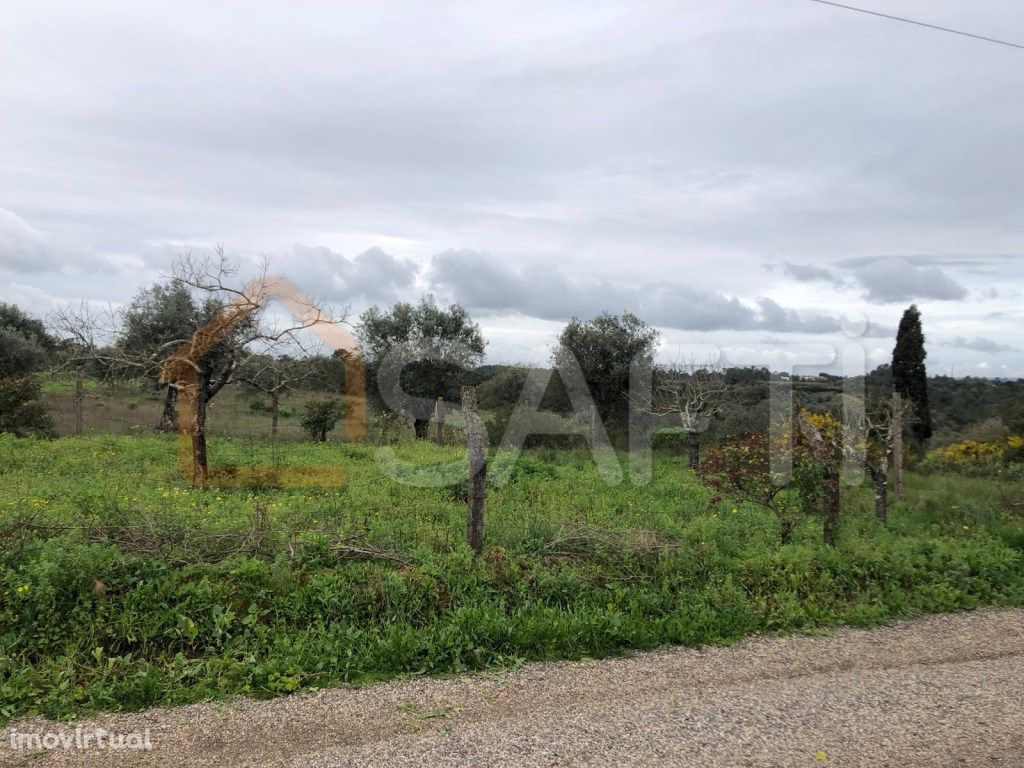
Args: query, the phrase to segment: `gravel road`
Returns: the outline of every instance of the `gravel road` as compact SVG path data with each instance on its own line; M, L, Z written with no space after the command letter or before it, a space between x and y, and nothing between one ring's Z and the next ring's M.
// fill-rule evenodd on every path
M59 750L34 755L10 749L9 730L0 735L0 766L230 766L312 768L351 766L677 766L698 767L833 766L923 768L960 766L1024 768L1024 610L947 614L869 631L843 630L826 637L753 638L729 648L669 649L622 659L531 665L509 672L444 679L418 679L354 690L337 689L261 702L242 700L107 716L77 723L85 731L100 727L123 734L149 728L154 749L150 752ZM10 725L20 732L70 731L68 726L34 718Z

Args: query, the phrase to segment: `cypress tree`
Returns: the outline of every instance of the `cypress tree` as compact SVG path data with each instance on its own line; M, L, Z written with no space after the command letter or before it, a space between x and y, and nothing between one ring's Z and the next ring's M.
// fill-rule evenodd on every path
M926 353L920 313L916 305L911 305L904 313L899 325L892 361L893 389L914 405L913 435L922 443L933 435L928 399L927 382L925 363Z

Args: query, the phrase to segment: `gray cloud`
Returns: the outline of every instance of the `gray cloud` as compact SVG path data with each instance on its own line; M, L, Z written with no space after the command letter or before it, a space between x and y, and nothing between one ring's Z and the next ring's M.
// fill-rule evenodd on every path
M809 282L822 281L835 282L838 278L830 269L809 264L797 264L786 261L783 264L783 272L788 276L800 282Z
M41 233L12 211L0 208L0 267L11 272L25 274L44 272L54 270L60 266L59 258L53 247Z
M958 300L967 297L967 289L945 274L938 266L915 266L903 257L886 257L869 261L851 269L852 277L865 289L865 299L875 303L889 303L909 301L917 299Z
M418 269L417 265L410 260L397 258L376 247L371 248L350 259L326 247L312 247L296 245L294 249L295 260L288 273L298 283L328 300L349 303L390 303L396 301L414 285Z
M525 307L534 317L628 307L685 327L757 329L767 323L807 335L835 328L827 315L862 309L866 293L884 324L896 322L898 301L958 298L967 287L998 285L998 298L928 306L927 321L948 327L993 311L1007 312L989 335L1010 340L1021 325L1012 290L1024 284L1020 244L1024 154L1018 151L1024 114L1024 69L1008 49L894 23L862 19L813 3L752 3L748 0L587 5L559 2L510 7L485 0L439 13L429 4L289 4L260 0L247 4L244 30L228 5L189 1L154 5L115 0L85 9L69 0L39 0L6 6L0 32L0 146L0 205L20 218L0 217L0 297L21 296L26 286L47 296L122 301L168 266L175 252L223 243L235 254L279 253L272 267L341 301L391 302L421 287L403 258L357 257L372 246L420 260L456 245L495 249L515 265L510 284L475 288L481 304ZM921 17L982 32L1024 28L1024 4L916 0ZM559 266L547 293L536 283L537 263ZM839 277L822 296L785 280L830 282L827 272ZM769 275L762 265L784 253L792 268ZM295 242L327 245L328 253L293 252ZM910 254L887 266L878 255ZM1024 373L1024 354L1005 361ZM773 304L738 298L770 296Z
M962 336L958 336L951 339L940 342L942 346L993 354L1007 352L1018 351L1015 347L982 337L975 337L971 339Z
M602 312L632 311L656 326L690 331L751 330L815 334L837 333L842 329L837 317L785 308L771 298L759 298L754 306L716 292L668 282L633 284L573 278L550 266L512 267L484 253L468 250L442 252L434 257L427 278L432 289L478 312L497 313L517 313L548 320L563 321L572 316L590 318ZM868 335L875 335L879 329L872 329Z

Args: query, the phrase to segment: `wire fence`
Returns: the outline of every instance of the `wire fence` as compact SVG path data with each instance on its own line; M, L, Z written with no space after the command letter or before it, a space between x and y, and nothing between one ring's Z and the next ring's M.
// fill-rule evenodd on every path
M143 434L157 431L164 406L164 392L143 386L118 386L101 384L88 380L85 385L80 407L83 434ZM227 387L209 403L207 413L207 431L210 436L242 439L271 439L273 419L270 397L238 387ZM55 380L45 388L43 399L58 436L73 436L76 432L78 404L73 381ZM295 392L280 397L278 413L277 439L281 441L300 441L309 439L300 422L307 402L338 396L330 393ZM336 430L331 439L342 439L342 430Z

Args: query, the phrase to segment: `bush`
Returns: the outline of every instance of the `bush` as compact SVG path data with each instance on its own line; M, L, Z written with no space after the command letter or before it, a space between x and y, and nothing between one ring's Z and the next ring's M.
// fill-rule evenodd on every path
M920 464L919 470L925 473L944 472L959 473L971 476L986 477L1001 474L1007 464L1019 462L1024 458L1024 436L1009 436L1004 440L988 442L969 440L930 450Z
M773 449L780 452L789 449L789 445L773 443L767 435L756 434L711 447L702 467L702 481L717 493L751 503L769 510L778 519L781 541L786 544L802 518L820 514L825 518L825 541L831 544L840 510L838 479L842 424L831 414L815 414L805 411L801 415L802 430L797 433L792 449L792 477L782 477L772 472L771 461Z
M787 542L798 522L802 509L799 499L788 491L770 471L770 439L765 434L755 434L744 438L731 441L723 445L710 447L702 465L701 479L718 495L713 501L717 501L724 495L768 509L779 521L780 536L783 543Z
M325 442L327 433L333 430L341 419L347 416L351 410L352 404L339 398L334 398L324 401L314 401L307 404L300 424L314 442Z
M410 429L403 416L392 411L381 411L373 410L368 413L367 420L367 437L370 442L379 445L394 445L402 442L410 437Z
M656 450L662 450L675 455L685 455L687 451L688 433L680 427L670 427L661 430L654 434L652 441L652 447Z
M588 438L579 430L585 430L589 427L576 415L564 415L548 410L539 410L528 417L530 423L519 426L527 432L523 445L524 448L550 448L564 450L573 450L588 447ZM490 445L496 447L500 444L508 428L514 408L511 404L495 410L484 419ZM576 432L566 434L559 431L568 428L575 420Z
M42 385L36 376L25 376L0 379L0 432L12 433L19 436L35 435L40 436L53 436L53 425L44 406L39 400Z

